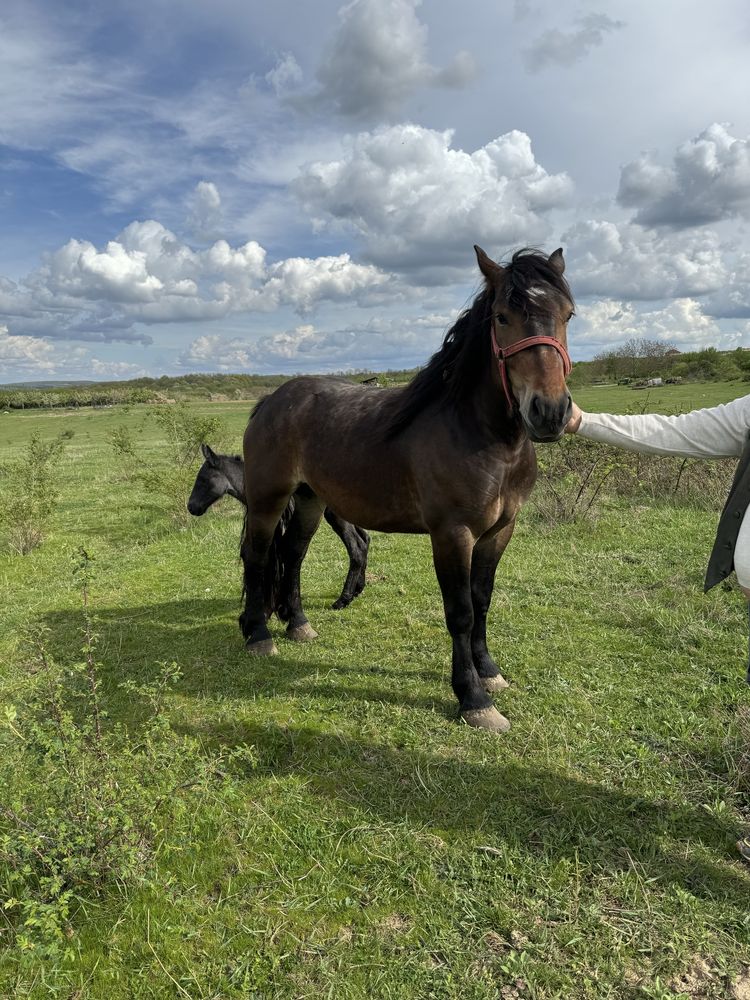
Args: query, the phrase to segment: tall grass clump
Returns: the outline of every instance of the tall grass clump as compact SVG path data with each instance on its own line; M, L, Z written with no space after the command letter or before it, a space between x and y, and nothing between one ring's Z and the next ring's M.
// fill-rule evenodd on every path
M12 551L22 555L28 554L40 545L44 538L59 498L58 470L63 454L65 440L72 436L70 431L65 431L54 438L43 442L36 434L32 436L21 456L5 464L0 470L3 482L2 496L0 500L0 520L7 538L7 542Z
M25 638L27 679L14 703L6 704L0 724L0 783L4 790L0 803L0 912L13 942L21 950L42 956L72 958L77 914L86 901L116 887L121 894L151 883L156 876L160 851L189 842L197 796L231 781L231 770L239 761L252 767L252 753L246 747L208 757L197 740L177 733L168 722L165 699L181 675L175 664L160 664L146 684L127 681L115 686L98 656L100 637L90 603L91 559L81 550L74 569L82 597L80 657L62 666L50 652L51 633L40 625L29 628ZM138 721L113 721L107 706L120 688L125 690L127 702Z

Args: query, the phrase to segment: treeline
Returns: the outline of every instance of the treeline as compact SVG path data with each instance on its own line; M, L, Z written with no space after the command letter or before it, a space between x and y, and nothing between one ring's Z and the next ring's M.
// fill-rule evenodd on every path
M601 382L634 382L655 377L672 378L690 381L713 381L750 380L750 350L741 348L730 351L720 351L712 347L696 352L680 352L672 344L644 339L632 339L619 347L603 352L590 361L575 363L569 382L573 388Z
M291 376L283 375L217 374L194 374L182 376L164 376L157 378L141 378L125 381L30 388L20 387L0 388L0 410L35 408L69 408L126 404L152 404L183 400L223 401L253 399L279 386ZM604 382L630 382L655 377L702 381L750 380L750 350L739 348L725 353L711 347L698 352L679 352L669 343L645 340L632 340L621 346L602 353L590 361L575 362L569 381L573 388ZM414 378L415 368L375 373L366 370L343 374L353 382L374 378L382 385L404 384Z
M164 376L157 378L141 378L118 382L89 383L45 388L6 387L0 389L0 410L35 408L72 408L88 406L109 406L119 404L151 404L185 400L222 401L252 399L279 386L291 376L283 375L207 374L191 374L183 376ZM345 373L346 377L356 382L375 377L382 384L398 384L408 381L414 374L414 370L400 370L378 374L368 371Z

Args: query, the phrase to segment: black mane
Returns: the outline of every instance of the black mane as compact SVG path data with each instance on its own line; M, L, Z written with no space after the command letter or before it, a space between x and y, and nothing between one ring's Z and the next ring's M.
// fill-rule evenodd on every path
M402 393L397 409L387 429L387 438L392 439L405 429L426 406L437 400L449 405L459 404L474 392L489 361L489 343L491 310L495 291L486 285L467 310L463 311L445 337L442 345ZM526 315L552 311L553 296L528 295L531 286L545 285L564 295L573 306L572 294L566 280L548 261L547 255L536 249L524 248L514 252L509 263L504 266L504 297L509 307Z

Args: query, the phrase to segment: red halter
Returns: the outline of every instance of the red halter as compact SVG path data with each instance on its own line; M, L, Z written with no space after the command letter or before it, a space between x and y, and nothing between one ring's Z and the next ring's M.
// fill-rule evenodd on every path
M506 347L501 347L498 342L496 330L496 317L492 316L491 325L491 338L493 354L497 362L502 384L506 399L511 410L517 405L512 393L507 373L506 361L508 357L527 349L539 345L545 345L553 347L559 354L563 363L564 375L566 379L572 370L572 362L566 349L557 339L546 336L536 336L517 341Z

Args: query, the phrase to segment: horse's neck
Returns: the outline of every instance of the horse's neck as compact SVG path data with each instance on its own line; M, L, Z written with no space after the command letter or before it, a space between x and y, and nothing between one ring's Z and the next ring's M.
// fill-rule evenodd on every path
M502 388L488 372L481 381L473 394L463 402L464 420L472 423L481 433L488 443L496 443L516 447L526 435L523 424L516 409L510 410L506 401Z
M221 470L226 477L230 485L230 492L236 499L244 503L246 503L244 473L244 463L228 459L222 465Z

